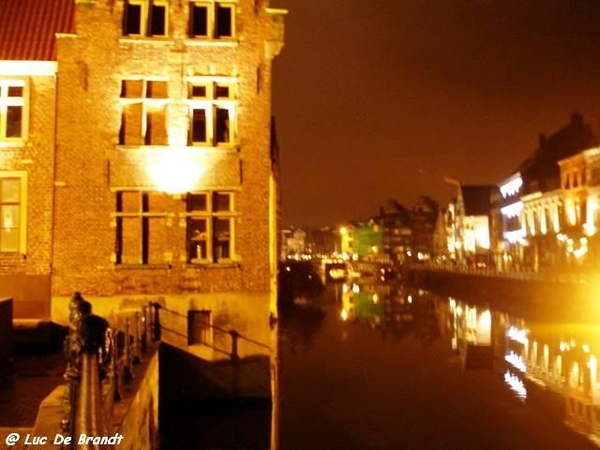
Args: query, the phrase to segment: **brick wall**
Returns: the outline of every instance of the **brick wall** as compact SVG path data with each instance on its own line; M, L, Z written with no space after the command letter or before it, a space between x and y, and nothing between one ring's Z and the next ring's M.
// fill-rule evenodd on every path
M255 0L238 0L236 12L236 39L226 43L204 42L187 38L187 2L169 1L170 37L134 39L122 37L122 1L100 0L77 5L77 35L58 38L58 101L56 162L56 208L52 287L53 298L64 298L76 290L97 298L137 295L181 295L182 302L189 293L258 293L267 305L272 299L273 266L268 263L271 249L269 215L271 162L270 157L270 103L271 63L266 54L265 43L273 34L270 16L263 5L255 10ZM186 262L185 202L180 195L165 195L162 202L166 215L164 228L154 236L160 243L150 243L151 261L164 261L147 268L115 265L116 219L116 191L126 189L161 190L148 172L149 161L174 162L174 151L185 155L185 164L204 163L205 175L194 182L191 190L233 190L235 197L235 256L229 264L191 265ZM189 76L217 76L236 80L237 143L229 148L186 147L188 125L187 80ZM118 145L121 122L121 80L133 77L167 79L169 102L166 112L170 146L164 147L124 147Z

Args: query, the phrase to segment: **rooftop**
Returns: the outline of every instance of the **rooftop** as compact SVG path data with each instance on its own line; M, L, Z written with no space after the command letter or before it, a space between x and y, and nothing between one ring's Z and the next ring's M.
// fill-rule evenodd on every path
M0 60L49 61L56 61L56 33L74 33L74 22L75 0L0 0Z

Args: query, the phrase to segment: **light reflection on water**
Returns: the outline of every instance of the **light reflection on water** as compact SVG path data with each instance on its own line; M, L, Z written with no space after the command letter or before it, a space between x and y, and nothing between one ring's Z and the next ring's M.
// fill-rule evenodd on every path
M593 325L528 320L453 298L439 296L402 285L362 282L331 284L323 294L294 303L281 311L279 326L279 387L274 413L268 409L238 409L234 412L206 410L196 416L182 410L186 422L175 416L170 448L235 449L269 449L270 419L275 418L280 450L355 449L359 450L406 449L589 449L598 448L585 435L598 434L600 389L596 357L600 343L600 333Z
M305 316L299 321L292 312L280 325L281 366L280 425L281 449L326 448L557 448L595 448L589 440L567 428L564 423L586 435L596 433L597 396L600 392L594 354L600 337L594 326L528 321L483 307L394 284L355 283L331 286L310 311L298 309Z

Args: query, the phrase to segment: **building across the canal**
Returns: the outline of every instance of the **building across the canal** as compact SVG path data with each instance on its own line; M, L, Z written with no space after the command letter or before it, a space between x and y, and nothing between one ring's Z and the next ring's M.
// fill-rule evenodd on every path
M282 49L285 11L271 8L268 0L7 0L0 2L0 295L14 297L14 317L49 319L61 323L67 321L68 301L74 291L81 291L99 314L110 315L113 311L152 301L173 312L169 325L176 333L163 333L163 339L209 359L220 356L211 349L231 337L218 335L216 329L233 330L263 345L270 342L270 317L276 314L277 241L279 234L277 159L271 113L272 60ZM239 339L238 355L269 354L268 348Z

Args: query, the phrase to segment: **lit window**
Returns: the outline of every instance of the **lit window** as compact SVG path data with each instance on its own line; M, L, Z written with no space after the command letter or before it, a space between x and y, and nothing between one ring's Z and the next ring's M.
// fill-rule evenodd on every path
M232 259L233 249L234 216L233 193L227 192L212 192L208 193L195 193L187 195L187 256L188 262L195 263L217 263L221 261L227 261Z
M25 80L0 80L0 141L19 141L24 139L25 135L25 118L26 120L25 109L26 105L25 98Z
M199 38L209 38L213 39L230 38L234 37L235 21L235 5L230 3L218 2L206 2L190 1L189 20L189 33L190 37Z
M211 310L192 310L188 312L188 345L199 344L208 345L212 344Z
M122 116L119 138L119 145L167 145L168 141L166 123L166 110L168 103L167 81L163 80L131 79L122 79L121 94Z
M0 252L25 252L25 235L26 227L25 201L26 179L25 173L17 172L0 172Z
M233 144L235 140L234 126L235 116L234 83L221 82L192 82L189 86L190 124L189 140L191 145L200 145L217 146Z
M126 0L124 5L123 22L123 35L128 36L167 36L168 13L167 0Z
M147 264L164 264L167 252L166 204L167 197L164 193L135 191L118 191L116 195L116 256L115 260L116 264L132 265Z

